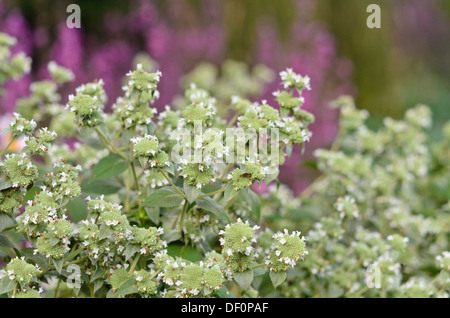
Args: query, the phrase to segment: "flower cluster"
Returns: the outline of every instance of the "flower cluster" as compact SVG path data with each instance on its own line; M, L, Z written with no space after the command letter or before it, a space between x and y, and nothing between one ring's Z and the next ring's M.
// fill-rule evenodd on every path
M106 96L103 87L104 83L101 79L99 81L82 85L76 89L76 95L70 95L68 104L67 105L67 109L74 113L81 126L96 127L103 121L103 112L104 104L106 101Z
M308 253L305 249L305 237L300 238L300 232L296 232L289 234L286 228L283 233L279 233L272 235L276 242L272 245L272 250L266 262L270 266L270 270L275 272L286 271L289 267L293 267L297 264L298 260Z
M279 209L277 213L283 215L285 219L272 221L271 226L295 227L300 224L306 229L309 255L297 267L292 277L298 276L305 284L282 285L280 295L295 297L448 297L448 276L447 261L448 241L444 233L449 225L448 212L448 177L449 173L448 156L448 124L444 127L442 140L431 143L425 130L431 126L431 112L425 105L419 105L407 111L403 120L385 119L379 130L371 130L364 124L369 114L363 110L357 110L351 98L343 96L333 104L341 110L340 132L331 150L320 149L315 153L319 170L323 173L295 202L292 197L272 187L266 197L264 210L267 216L274 209ZM368 285L367 277L374 277L373 288ZM280 207L279 200L294 202ZM297 210L305 214L298 218Z
M150 124L153 117L156 112L156 108L150 108L149 105L159 98L159 92L157 89L157 85L162 75L159 71L155 73L148 73L143 69L142 64L138 64L136 70L130 71L127 75L128 80L127 85L123 87L125 93L123 97L119 97L113 107L115 115L120 119L123 126L129 128L139 125Z
M36 166L32 163L29 157L25 152L21 155L13 154L5 156L5 160L0 164L0 175L1 177L5 176L7 181L10 182L13 188L20 187L26 187L33 183L37 179L38 175L38 171Z
M256 242L254 231L259 228L257 226L252 228L248 222L244 222L239 218L237 222L231 225L227 225L224 230L218 233L224 235L220 240L223 250L223 254L225 258L225 262L230 268L232 272L242 272L248 270L255 259L255 251L252 243Z
M31 68L31 59L23 53L19 53L12 56L11 47L17 43L17 39L8 35L4 33L0 32L0 84L3 84L8 78L17 79L21 77L25 74L30 72Z
M21 287L24 287L31 284L32 282L36 280L36 275L41 271L37 267L30 264L26 262L24 257L20 258L16 258L12 259L4 269L0 270L0 278L7 277L9 280L17 282Z
M14 116L10 123L5 132L9 132L11 133L13 137L26 136L27 136L31 135L36 127L36 123L33 119L29 120L25 119L21 115L17 113L13 113Z
M341 124L338 138L330 150L316 151L317 168L323 174L297 198L284 185L271 184L266 194L258 194L252 186L277 181L278 165L295 150L294 145L304 145L311 136L308 126L315 118L302 109L304 91L310 89L309 78L288 70L280 73L283 90L274 93L280 109L265 101L250 102L247 94L236 95L200 84L188 86L184 96L158 114L150 106L159 96L157 87L161 73L147 73L141 65L127 74L124 96L117 100L113 113L103 112L106 96L101 81L81 85L69 99L67 110L59 104L58 85L72 79L70 72L52 63L48 67L53 79L32 84L33 103L22 101L21 106L35 116L42 107L49 114L50 130L28 117L15 116L8 132L26 136L26 147L13 154L8 147L0 153L0 201L2 241L6 265L0 272L2 291L10 297L70 296L111 297L222 297L232 294L241 297L276 296L308 297L317 296L344 297L369 296L394 297L417 296L448 297L448 258L449 166L450 124L444 128L444 138L436 144L428 145L426 130L431 124L431 112L422 104L408 111L404 120L386 119L380 130L370 130L365 124L368 114L356 108L351 98L342 98L333 104L341 110ZM224 73L225 78L234 78L233 71L252 83L223 83L222 87L242 86L243 91L251 91L259 76L242 71L242 64L228 64ZM379 289L365 288L366 273L372 269L379 273ZM17 240L12 231L20 232L32 248L17 249L10 240ZM256 140L272 145L266 153L255 153L252 143ZM225 145L222 141L228 127L234 129L234 143ZM215 159L241 152L244 156L223 162ZM64 144L67 137L78 139L74 147ZM266 160L274 155L281 158L278 163ZM13 253L21 253L23 259L12 258ZM75 278L77 284L71 284L68 277ZM53 286L52 281L59 281L58 289ZM299 227L306 235L300 237ZM80 271L71 276L72 269Z
M165 152L161 150L157 137L150 135L146 135L143 137L135 137L130 140L133 144L133 151L136 157L140 160L143 165L149 164L151 168L160 168L168 165L168 156Z

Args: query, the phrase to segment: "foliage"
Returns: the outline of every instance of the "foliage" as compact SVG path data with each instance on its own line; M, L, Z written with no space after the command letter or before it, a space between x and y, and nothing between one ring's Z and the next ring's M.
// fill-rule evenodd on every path
M27 115L16 114L4 132L13 140L24 138L26 146L18 153L8 153L9 144L1 153L0 174L0 215L6 226L2 228L2 245L5 249L7 265L0 271L0 293L13 297L56 297L77 296L100 297L219 297L232 289L235 296L242 296L252 290L255 277L264 276L264 269L278 273L273 286L278 287L284 280L286 269L295 266L307 254L304 237L297 231L273 234L273 245L265 252L257 252L261 205L260 198L251 188L253 184L276 179L279 161L271 161L272 157L283 160L295 144L304 144L312 136L307 127L312 117L306 112L300 112L303 90L310 89L309 78L289 70L279 73L284 89L275 93L280 96L279 110L265 102L251 102L242 97L236 97L230 108L235 115L227 122L229 112L220 117L216 107L216 99L206 90L193 85L189 86L179 109L167 108L158 114L153 104L159 97L158 85L162 72L149 73L141 64L127 74L122 96L114 103L112 113L103 112L107 98L101 79L79 86L65 106L61 105L58 87L74 79L71 71L51 62L47 66L52 79L33 83L30 96L21 100L21 109L27 110ZM256 140L268 147L265 153L255 152L252 143ZM17 249L10 240L28 243L32 247ZM40 119L50 117L49 128L43 127L44 121L31 119L38 112ZM83 205L86 210L84 218L74 218ZM252 214L242 219L243 208ZM76 138L77 142L70 148L68 140ZM234 140L231 144L222 140L225 136ZM9 43L1 48L8 51Z

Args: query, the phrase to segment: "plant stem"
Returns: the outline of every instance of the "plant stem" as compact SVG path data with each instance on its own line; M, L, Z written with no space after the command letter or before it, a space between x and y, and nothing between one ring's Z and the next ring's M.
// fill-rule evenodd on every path
M157 276L161 271L162 270L159 270L157 271L149 278L150 280Z
M64 264L63 267L67 267L67 266L81 262L88 259L88 257L85 257L78 259L74 261ZM43 271L36 276L40 276L46 273L55 269L55 268L56 267L52 266L47 270Z
M229 200L229 202L225 205L224 210L227 210L233 203L236 199L237 198L237 194L236 196Z
M72 259L81 253L84 249L85 248L81 247L72 254L68 254L70 255L64 260L64 263L71 259Z
M321 175L306 188L300 193L300 197L303 198L308 198L314 193L316 186L326 178L326 175Z
M129 149L130 146L128 145L124 146L115 148L120 151Z
M262 264L256 265L250 268L252 269L256 269L262 267L263 267L267 264L263 263Z
M57 296L59 289L61 280L59 278L55 289L53 298L57 298Z
M97 133L102 141L105 145L107 147L113 152L117 154L122 158L125 160L128 160L121 152L114 147L100 131L98 128L95 128L96 133Z
M180 231L183 236L184 219L186 212L188 204L188 202L186 199L185 201L182 212L180 219Z
M90 292L90 296L91 298L95 298L95 294L94 289L92 284L90 284L89 287Z
M210 193L201 195L196 198L202 198L212 196L223 192L227 189L226 188L222 188L218 190Z
M184 193L180 191L180 189L173 184L173 183L167 175L163 170L159 169L159 170L165 178L176 191L187 201L188 201L188 200Z
M225 169L220 177L220 180L223 181L223 179L224 179L227 172L231 169L234 164L235 163L229 163Z
M126 183L126 193L125 210L128 212L130 209L130 169L127 170Z
M355 297L359 296L364 293L364 292L368 290L368 286L366 286L354 294ZM350 291L348 291L345 295L346 297L350 295L351 295Z
M134 270L140 257L140 254L138 254L135 258L130 268L129 272L130 274L133 273Z
M238 117L238 116L237 112L230 120L228 124L227 123L227 127L232 127L233 125L236 121Z
M134 161L133 152L133 148L131 147L130 146L129 157L130 164L134 179L136 190L139 191L139 184L135 168ZM133 129L133 137L135 137L136 133L136 126L134 126Z
M1 231L2 233L8 231L17 227L19 225L17 224L10 226L5 228Z
M2 151L0 154L0 157L4 156L3 155L11 145L14 141L16 139L15 135L8 144Z

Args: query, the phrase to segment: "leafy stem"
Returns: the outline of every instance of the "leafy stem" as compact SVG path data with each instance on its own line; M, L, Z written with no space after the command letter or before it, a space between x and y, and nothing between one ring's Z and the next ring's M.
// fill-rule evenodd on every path
M138 254L135 258L130 268L129 272L130 274L133 273L134 270L137 264L140 257L140 254Z
M0 157L4 156L3 155L8 149L15 140L17 138L14 136L10 141L6 147L4 148L0 154Z
M197 197L198 199L206 197L213 196L220 193L224 192L226 189L227 188L222 188L218 190L213 192L201 195Z
M163 170L159 169L159 170L161 173L173 188L187 201L188 201L188 199L184 193L177 187L175 185L170 179L167 175Z
M98 128L95 128L96 133L97 133L104 144L109 150L119 155L122 159L127 160L129 159L125 156L110 143L106 137L102 134Z

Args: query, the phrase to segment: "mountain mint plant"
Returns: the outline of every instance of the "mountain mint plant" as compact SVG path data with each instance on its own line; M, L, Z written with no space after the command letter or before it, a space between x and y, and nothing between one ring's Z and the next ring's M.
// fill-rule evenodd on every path
M251 102L243 97L233 97L228 112L218 111L217 99L209 91L194 84L188 86L179 108L166 107L159 113L154 105L159 96L158 83L163 73L146 71L141 64L127 74L122 96L115 101L112 113L105 112L106 96L101 78L80 86L69 96L66 104L62 106L58 88L75 77L71 71L50 61L48 68L51 79L32 83L30 96L19 100L17 109L26 115L15 113L10 125L2 132L10 135L11 139L24 138L25 145L18 153L10 153L8 144L1 152L0 171L0 207L2 259L6 262L0 273L0 293L13 297L207 297L244 296L251 290L255 278L264 276L266 269L276 287L285 280L288 268L295 267L306 254L304 238L299 239L299 232L273 235L271 249L259 252L257 237L262 223L260 197L251 186L277 179L279 161L294 144L304 144L309 138L308 122L293 114L302 105L300 101L283 113L266 102ZM308 79L289 71L290 77L281 76L283 87L296 89L296 98L290 90L290 99L301 99L302 89L309 88ZM6 53L15 40L3 34L3 49ZM5 60L5 69L17 69L17 61ZM5 78L16 76L5 71ZM75 143L68 144L68 139L76 139Z
M34 82L30 87L30 96L18 100L16 110L10 123L3 131L11 142L0 150L0 295L15 298L64 297L152 298L303 297L449 297L450 164L450 123L445 126L443 140L433 144L428 141L426 132L432 123L430 110L422 104L408 111L403 120L384 119L384 126L375 131L364 124L370 114L356 108L351 98L343 96L332 104L340 109L340 126L337 139L330 149L315 150L316 166L322 175L297 197L278 180L279 168L290 154L306 144L313 137L308 125L314 122L314 115L302 109L305 90L311 90L310 79L289 69L280 73L281 84L272 101L249 100L273 74L260 65L250 70L242 64L228 61L222 67L221 76L210 64L203 64L182 79L185 93L159 111L155 104L159 97L158 85L163 73L138 65L124 76L123 95L113 102L112 112L106 111L107 98L102 79L95 79L79 87L65 99L59 93L59 88L74 78L71 71L52 62L48 64L49 80ZM11 57L10 48L16 40L0 33L0 83L28 72L30 60L22 55ZM10 143L22 137L25 146L14 153Z

